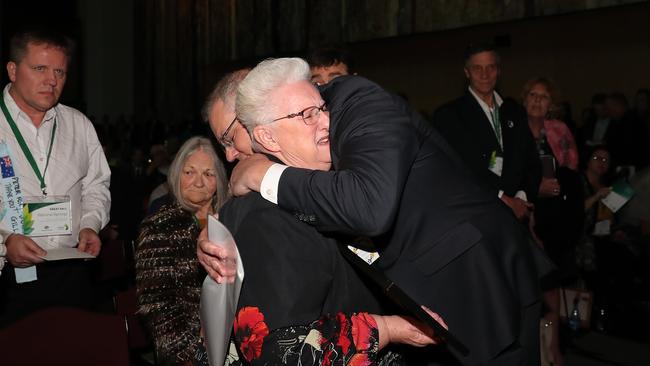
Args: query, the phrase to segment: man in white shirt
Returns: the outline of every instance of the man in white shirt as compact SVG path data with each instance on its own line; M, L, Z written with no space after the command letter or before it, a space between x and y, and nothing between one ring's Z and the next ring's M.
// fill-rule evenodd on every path
M10 61L6 64L10 82L2 91L0 121L0 157L3 161L3 193L0 197L3 213L0 223L0 252L8 264L2 272L0 294L3 298L0 313L0 326L5 325L39 308L59 305L90 306L91 290L87 262L76 260L46 262L43 258L48 251L61 248L76 248L93 256L99 255L101 243L98 233L108 223L110 206L110 170L93 126L81 112L57 102L65 84L73 43L66 37L38 30L19 33L12 38L10 48ZM17 209L24 203L30 211Z

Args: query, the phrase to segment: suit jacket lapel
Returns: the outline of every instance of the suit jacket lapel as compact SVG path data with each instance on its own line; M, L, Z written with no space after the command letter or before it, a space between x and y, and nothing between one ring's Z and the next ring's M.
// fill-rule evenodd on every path
M466 124L467 131L473 135L472 139L479 143L482 148L479 150L491 152L500 148L493 128L490 121L479 104L471 94L466 94L463 103L460 113L462 114L462 119Z

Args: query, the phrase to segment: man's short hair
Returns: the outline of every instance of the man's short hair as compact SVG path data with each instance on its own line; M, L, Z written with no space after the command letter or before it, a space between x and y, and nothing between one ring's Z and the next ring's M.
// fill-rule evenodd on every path
M207 122L209 118L211 110L215 103L219 100L234 110L234 105L237 89L240 83L247 75L250 70L247 68L234 71L227 74L220 79L206 99L206 100L201 111L202 119Z
M13 35L10 41L9 60L13 62L18 63L22 60L26 53L28 44L34 44L38 45L45 44L61 49L69 61L74 53L75 45L74 41L70 38L58 32L42 28L20 31Z
M307 61L310 67L327 67L342 63L346 65L349 73L353 69L352 60L349 54L345 48L339 47L328 46L326 47L318 48L311 51L307 57Z
M467 65L471 57L477 54L485 52L493 52L496 56L497 64L500 64L500 56L494 45L490 43L470 43L466 48L464 54L464 65Z

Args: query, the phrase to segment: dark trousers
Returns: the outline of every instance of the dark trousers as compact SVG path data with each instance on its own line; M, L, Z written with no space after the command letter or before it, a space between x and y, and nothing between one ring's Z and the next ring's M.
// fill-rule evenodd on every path
M90 262L80 260L63 260L61 261L46 262L36 265L37 280L20 284L16 283L14 269L11 265L5 266L0 277L0 328L3 328L37 310L48 307L61 306L79 307L89 309L92 304L92 291Z

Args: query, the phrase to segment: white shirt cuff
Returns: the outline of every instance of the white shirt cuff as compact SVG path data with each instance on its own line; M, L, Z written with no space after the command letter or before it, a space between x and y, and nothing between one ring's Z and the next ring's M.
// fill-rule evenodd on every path
M518 198L519 198L524 201L528 202L526 192L522 190L520 190L516 192L515 197Z
M263 178L260 187L260 192L263 198L275 204L279 203L277 198L279 181L281 176L284 170L289 167L284 165L275 163L268 169Z
M524 201L528 202L527 200L527 196L525 192L526 191L520 190L518 191L517 191L514 197L517 198L521 199ZM500 198L503 196L504 192L505 191L499 190L498 195L499 199Z

